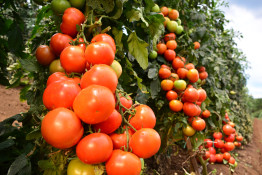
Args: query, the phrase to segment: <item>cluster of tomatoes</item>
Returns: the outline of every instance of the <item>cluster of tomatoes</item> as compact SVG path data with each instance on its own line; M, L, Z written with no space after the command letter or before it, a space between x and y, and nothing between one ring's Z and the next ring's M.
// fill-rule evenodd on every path
M39 46L36 51L36 57L40 64L45 65L50 65L50 71L52 74L48 77L46 88L43 94L43 103L49 111L44 117L41 124L41 133L46 142L58 149L67 149L76 146L76 154L78 158L73 160L69 163L68 170L69 175L78 172L88 172L94 175L94 168L89 164L96 164L105 163L107 175L126 174L140 175L142 166L140 158L149 158L158 152L161 144L161 140L159 134L153 129L156 123L156 118L154 113L150 107L146 105L140 104L133 105L131 97L124 92L117 89L118 79L121 75L122 71L121 65L115 60L115 56L116 48L114 40L110 35L104 34L99 34L93 37L90 43L81 41L79 37L75 38L76 42L72 42L73 38L77 35L76 25L81 25L85 18L82 12L74 8L67 8L64 13L61 28L62 33L58 33L52 36L49 46ZM61 62L60 69L53 69L52 65L54 61ZM118 63L115 67L114 62ZM59 57L60 59L54 60Z
M231 155L229 152L234 150L236 148L234 147L239 147L241 146L241 142L243 139L243 137L237 134L235 128L235 124L232 122L230 120L227 113L226 112L225 117L226 121L223 121L224 124L222 130L223 130L223 134L220 132L214 132L213 135L213 141L210 139L206 139L204 140L205 144L205 148L207 148L207 151L205 152L205 156L203 157L206 161L208 158L210 163L215 163L215 162L219 163L223 163L223 160L225 160L229 163L234 165L235 163L235 159Z

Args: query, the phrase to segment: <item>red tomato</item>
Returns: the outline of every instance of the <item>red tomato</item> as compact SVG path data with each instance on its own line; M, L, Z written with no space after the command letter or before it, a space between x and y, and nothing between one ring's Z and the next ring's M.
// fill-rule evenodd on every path
M96 65L94 66L82 76L80 85L82 89L83 89L91 85L100 85L109 88L112 92L113 94L115 91L117 86L118 80L117 76L115 72L110 66L102 64L98 65Z
M116 47L114 39L109 35L104 33L105 34L99 34L93 37L91 41L91 43L98 42L102 41L108 43L111 47L113 50L115 54L116 50Z
M181 111L183 108L183 103L181 101L177 100L171 100L169 103L169 107L172 111L177 112Z
M93 65L98 64L105 64L110 66L112 63L115 57L115 55L114 51L111 46L107 43L102 41L98 42L96 42L89 45L87 47L85 51L85 58L88 63Z
M92 133L83 138L77 145L76 148L76 154L81 161L87 164L97 164L105 162L109 159L112 153L113 149L113 144L111 138L107 135L103 133Z
M201 72L205 72L205 70L206 70L204 66L202 66L196 69L201 73Z
M225 135L229 135L233 132L233 128L228 124L227 124L223 126L223 131Z
M206 142L205 148L207 148L212 147L213 143L211 139L204 139L205 144Z
M125 130L125 132L121 134L115 133L111 134L110 136L113 142L113 145L114 149L120 149L125 150L123 149L127 147L127 134ZM128 130L128 135L129 133L128 137L130 141L130 137L131 138L133 134L131 130Z
M215 139L214 144L215 147L218 148L223 148L224 146L224 142L223 141L219 139Z
M223 162L223 154L217 154L215 155L216 159L216 162L221 163Z
M63 33L68 35L72 37L75 37L78 32L76 26L79 25L79 26L85 21L85 17L83 13L79 10L75 8L67 8L64 12L62 19L62 24L61 22L60 28L62 32Z
M214 147L209 147L208 149L211 155L212 154L216 154L216 151Z
M168 49L164 52L164 58L168 61L173 61L174 60L176 56L176 52L174 50Z
M37 62L38 60L39 64L44 65L48 65L55 59L55 55L54 54L50 48L49 46L45 45L40 45L36 50L36 54Z
M163 79L169 78L171 75L171 70L167 68L160 68L158 73L160 78Z
M106 171L108 175L139 175L141 171L141 162L139 158L134 154L129 152L127 152L120 150L114 150L110 158L106 163Z
M130 109L132 107L133 103L132 99L128 94L127 98L123 96L119 93L120 99L120 103L125 107L128 109ZM119 110L119 106L116 106L116 109ZM122 108L123 113L126 109Z
M171 90L166 93L166 97L168 101L175 100L176 100L178 96L176 92L172 90Z
M233 142L226 142L224 145L226 151L229 151L227 152L234 150L235 148L235 146Z
M205 155L203 157L204 161L205 160L209 159L211 154L210 153L209 151L205 151Z
M174 82L172 80L166 79L161 81L161 86L162 90L167 91L172 90L174 86Z
M62 52L60 56L60 61L62 66L65 70L65 71L69 73L73 72L80 73L84 71L86 66L86 61L84 57L84 53L82 49L78 46L67 46Z
M228 161L229 163L234 165L235 163L235 159L232 157L230 157Z
M100 130L101 133L109 134L113 132L120 127L120 126L122 122L122 117L120 113L118 111L114 110L112 114L108 117L108 119L100 123L93 125L94 130L97 132Z
M154 129L148 128L142 128L133 134L131 138L129 143L130 147L134 154L141 158L149 158L158 152L159 149L161 145L161 140L159 134Z
M164 38L165 42L168 42L170 40L175 40L176 38L176 37L175 33L170 33L166 34Z
M230 153L226 152L223 154L223 159L227 160L228 161L229 160L231 156Z
M83 38L79 38L78 42L83 44L79 44L76 46L79 46L85 53L86 45L85 43L84 45L84 39ZM71 46L69 42L66 46L66 47ZM78 39L76 38L74 39L72 40L75 41Z
M214 139L222 139L222 133L220 132L214 132L213 135Z
M43 94L43 102L45 106L48 110L52 110L59 107L71 108L76 97L81 90L81 88L72 80L63 80L65 81L60 81L54 82L48 86L47 87L45 90Z
M241 142L243 139L243 137L241 136L237 136L236 139L237 141Z
M68 44L72 39L73 38L68 35L60 33L58 33L54 34L51 38L50 43L50 47L57 57L58 56L60 55L60 54L63 50Z
M199 73L199 78L202 80L206 79L208 77L208 73L206 72L203 72Z
M185 102L183 106L183 110L186 115L190 117L192 117L197 116L198 112L199 112L197 107L194 103L186 102Z
M189 63L185 65L185 68L189 70L191 69L195 69L195 68L194 64L190 63Z
M209 110L205 110L203 111L201 116L204 118L206 118L210 117L210 111Z
M185 79L187 76L188 70L184 68L178 68L177 71L177 73L180 79Z
M67 77L66 77L65 73L61 72L56 72L52 74L48 77L47 84L47 86L54 82L63 80L67 80L69 78Z
M172 62L172 65L173 69L184 68L184 63L181 59L176 57Z
M204 89L200 88L199 90L198 88L199 97L198 101L201 102L205 101L205 100L207 96L206 91Z
M224 140L227 142L234 142L235 138L235 134L231 134L229 135L224 137Z
M192 125L192 126L195 130L200 131L204 130L206 126L205 120L201 119L203 118L198 117L197 118L193 120Z
M200 48L200 43L196 41L197 42L192 43L194 44L194 48L195 50Z
M209 163L215 163L216 162L216 158L215 154L210 154Z
M235 126L235 124L233 122L229 121L228 123L233 129Z
M42 119L41 128L41 132L43 137L46 141L48 143L54 147L57 148L62 149L69 148L73 146L78 143L78 142L81 138L83 134L84 130L80 120L75 114L74 112L68 109L64 108L57 108L47 113L43 120Z
M198 91L194 88L187 88L184 92L183 96L185 101L194 103L194 102L198 101L199 95Z
M194 83L198 81L199 77L198 71L195 69L190 69L187 74L187 77L191 83Z
M179 80L179 78L178 74L175 73L171 73L171 75L169 79L173 81L174 82L177 80Z
M174 40L171 40L167 41L166 45L168 49L175 50L177 47L177 42Z
M157 53L161 55L165 53L164 52L167 50L167 46L165 44L161 43L157 44L156 48L157 46Z
M91 85L86 88L82 90L81 91L75 99L74 103L73 104L73 108L77 116L84 122L90 124L96 124L104 121L107 120L114 110L115 106L115 101L113 93L106 87L98 85Z
M74 82L75 81L76 84L79 85L80 85L81 80L80 77L76 77L78 76L71 78Z

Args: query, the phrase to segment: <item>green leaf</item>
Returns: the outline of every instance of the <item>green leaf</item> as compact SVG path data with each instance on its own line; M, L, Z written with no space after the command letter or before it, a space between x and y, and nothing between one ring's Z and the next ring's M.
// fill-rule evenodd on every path
M191 141L193 145L194 150L195 149L198 149L199 146L204 143L205 136L201 132L197 132L194 136L191 137Z
M28 165L28 159L25 154L21 154L20 156L16 158L14 162L13 162L9 168L7 175L14 175L18 173L20 171L27 165Z
M155 4L153 0L144 0L145 2L145 12L148 13L151 11L152 7L154 7Z
M9 140L5 140L5 141L0 143L0 151L6 148L13 146L15 143L13 140L14 139L7 139Z
M148 21L149 19L149 25L150 23L149 28L150 36L152 39L152 44L154 49L156 49L156 45L157 43L160 39L163 34L164 34L165 30L164 25L163 26L164 19L162 15L156 14L157 15L153 15L147 16Z
M114 0L87 0L86 3L89 6L93 8L93 10L97 10L98 12L102 12L109 13L113 11L115 6L115 4Z
M159 79L157 79L152 81L151 81L150 85L151 95L154 100L157 96L158 96L161 89L160 84L160 83Z
M144 41L142 40L138 37L137 36L135 32L132 32L129 36L127 41L128 45L128 48L131 55L134 56L137 61L142 68L145 69L148 67L148 49L147 51L148 44Z
M34 130L26 135L26 140L32 140L37 139L41 137L42 137L42 135L40 129L41 128L36 128L38 129Z
M150 68L148 71L148 77L149 79L153 79L158 76L158 69L154 67L155 68Z
M123 8L124 4L127 0L116 0L115 3L115 7L113 12L112 13L111 17L114 19L119 19L121 16L123 12Z
M112 32L113 33L116 44L117 47L118 45L119 50L122 50L123 49L123 45L122 41L123 31L121 30L119 30L115 27L113 27Z
M129 22L139 21L140 19L144 22L147 27L149 26L148 22L145 20L143 14L142 9L137 9L139 10L135 9L132 9L126 13L126 16L128 20L129 18Z
M12 52L17 53L21 52L21 51L23 47L23 40L22 31L21 29L15 21L11 26L10 28L12 29L8 32L8 44L9 48Z
M22 66L22 68L30 72L34 72L38 71L38 66L35 60L31 59L19 59L20 62Z
M38 161L38 165L41 169L45 170L50 169L56 169L56 168L53 162L52 162L48 160L40 160Z

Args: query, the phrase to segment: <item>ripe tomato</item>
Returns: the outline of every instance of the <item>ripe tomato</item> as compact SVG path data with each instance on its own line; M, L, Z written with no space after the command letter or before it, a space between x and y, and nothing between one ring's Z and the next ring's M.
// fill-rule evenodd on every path
M100 85L109 88L112 92L113 94L115 91L117 86L118 80L117 76L115 72L110 66L104 64L100 64L94 66L82 76L80 85L82 89L83 89L91 85Z
M224 142L223 141L219 139L215 139L214 144L215 147L218 148L223 148L224 146Z
M91 43L93 43L102 41L108 43L111 47L113 50L115 54L116 50L116 47L114 39L109 35L104 33L105 34L99 34L93 37L91 41Z
M196 41L195 43L194 41L194 49L196 50L200 48L200 43Z
M60 61L62 66L65 70L65 71L69 73L73 72L80 73L84 71L86 66L86 61L84 57L84 53L82 49L78 46L67 46L62 52L60 56Z
M85 43L84 45L84 39L83 38L79 38L78 42L82 44L78 44L77 46L79 46L85 53L86 45ZM71 46L71 45L72 44L68 43L67 42L66 47ZM75 41L78 39L76 38L74 39L72 40Z
M173 9L169 12L168 17L172 20L177 20L179 16L179 12L177 10Z
M79 10L75 8L67 8L64 12L62 19L62 24L61 22L60 28L62 32L63 33L68 35L72 37L75 37L78 32L76 26L79 25L79 26L85 21L85 17L83 13Z
M176 57L172 62L172 65L173 69L184 68L184 63L181 59Z
M209 159L211 154L210 153L209 151L205 151L205 155L203 157L204 161L205 160Z
M214 147L209 147L208 149L210 153L210 154L214 154L215 156L216 152L216 151Z
M68 109L64 108L57 108L47 113L42 121L41 126L41 132L43 137L46 141L48 143L54 147L57 148L62 149L69 148L73 146L78 143L78 142L81 138L83 134L84 130L80 120L75 114L74 112Z
M77 116L84 122L90 124L96 124L105 121L111 115L115 108L115 99L113 93L106 87L98 85L91 85L86 88L82 90L81 91L75 99L75 100L73 104L73 108Z
M195 69L195 68L194 64L190 63L189 63L185 65L185 68L189 70L191 69Z
M182 131L183 129L183 134L190 137L191 135L192 137L195 133L196 132L191 126L187 125L185 128L183 127Z
M58 56L60 55L60 54L63 50L68 44L72 39L72 37L68 35L60 33L58 33L54 34L51 38L50 43L50 47L57 57Z
M215 163L216 162L216 158L215 154L210 154L209 163Z
M164 52L164 58L168 61L173 61L176 56L176 52L174 50L168 49Z
M201 72L205 72L205 68L206 67L202 66L197 69L201 74Z
M129 152L127 152L120 150L114 150L110 158L106 163L106 171L108 175L139 175L142 167L140 159L134 154Z
M177 71L177 73L180 79L185 79L187 76L188 70L184 68L178 68Z
M186 86L186 82L183 80L176 80L174 83L174 87L177 91L181 91L185 90Z
M99 42L95 42L87 46L86 50L85 51L85 58L88 63L93 65L98 64L106 64L110 66L112 63L115 57L115 53L111 46L111 45L106 42L101 41Z
M206 72L202 72L199 74L199 78L202 80L206 79L208 77L208 73Z
M55 59L57 60L52 61L50 65L49 64L49 69L50 73L61 72L65 72L64 68L61 66L60 59Z
M138 105L140 106L135 107L136 113L130 120L130 124L136 129L138 130L142 128L154 128L154 127L156 123L156 119L155 115L153 111L149 106L141 104L142 105Z
M67 170L67 175L84 175L82 174L89 175L95 175L94 167L92 165L86 164L81 161L78 158L71 160L69 163Z
M164 38L165 42L168 42L170 40L175 40L176 38L176 37L175 33L169 33L165 35Z
M119 93L120 98L120 102L122 105L128 109L130 109L132 107L133 103L132 98L128 95L127 97L123 96ZM116 106L116 109L119 110L119 106ZM122 108L123 113L126 109Z
M183 108L183 103L181 101L177 100L171 100L169 103L169 107L172 111L177 112L181 111Z
M109 159L112 153L113 149L113 144L111 138L107 135L103 133L94 133L87 135L87 136L80 140L76 147L76 153L79 159L83 162L89 164L97 164L105 162Z
M43 103L48 110L52 110L59 107L71 108L76 97L81 90L81 88L72 80L68 80L70 79L67 80L54 82L49 85L45 90L43 94Z
M112 64L110 66L115 72L117 76L118 79L121 75L122 73L122 67L120 63L118 61L114 60Z
M215 155L216 159L216 162L221 163L223 162L223 154L217 154Z
M36 56L37 60L39 63L40 64L45 66L50 64L55 58L55 56L53 52L52 51L49 46L45 45L40 45L36 50Z
M204 89L200 88L199 90L198 88L199 97L198 101L201 102L205 101L206 97L207 97L206 92Z
M199 77L198 71L195 69L190 69L187 74L187 77L191 83L194 83L198 81Z
M236 136L236 140L240 142L244 139L243 138L242 136Z
M206 142L205 148L207 148L212 147L213 143L214 142L210 139L204 139L205 144Z
M113 132L120 127L120 126L122 122L122 117L120 113L118 111L114 110L110 116L109 115L108 119L100 123L93 125L94 130L97 132L100 130L101 133L109 134Z
M81 80L80 77L74 76L76 77L70 78L78 85L80 85Z
M167 41L166 45L168 49L175 50L177 47L177 42L174 40L171 40Z
M227 124L223 126L223 131L225 135L229 135L233 132L233 128L228 124Z
M47 83L46 87L47 86L54 82L59 81L66 80L69 78L67 77L66 77L65 73L61 72L56 72L54 73L48 77Z
M169 78L171 75L171 70L167 68L160 68L158 73L160 78L163 79Z
M229 163L234 165L235 163L235 159L232 157L230 157L228 161Z
M134 154L141 158L149 158L158 152L159 149L161 145L161 140L159 134L154 129L148 128L142 128L133 134L130 140L129 144Z
M234 134L230 134L230 135L224 137L224 140L227 142L234 142L235 138L235 135Z
M195 130L200 131L204 130L206 126L206 124L205 120L201 119L203 118L198 117L197 118L193 120L192 125L192 126Z
M167 49L167 47L164 43L161 43L157 44L156 48L157 46L157 53L161 55L164 54Z
M183 96L185 101L194 103L195 102L198 100L199 96L198 91L194 88L187 88L184 92Z
M183 110L186 115L190 117L192 117L197 116L198 110L197 106L193 103L187 102L185 102L183 106Z
M127 133L125 130L125 132L121 134L115 133L110 134L110 136L112 140L113 144L113 148L116 149L118 149L125 150L123 149L127 147ZM133 134L131 130L128 130L128 135L129 133L128 137L130 141L130 137L131 138Z
M63 14L66 9L71 7L71 5L68 1L60 0L52 0L51 5L51 7L55 14Z
M213 135L214 139L222 139L222 133L220 132L214 132Z
M205 110L203 111L201 116L204 118L206 118L210 117L210 111L209 110Z
M166 79L161 81L161 86L162 90L167 91L172 90L174 86L174 82L172 80Z
M227 123L233 128L235 127L235 124L234 123L230 121L230 122Z
M179 80L179 78L178 74L172 73L171 74L171 75L169 79L173 81L173 82L177 80Z
M160 8L161 13L165 16L168 16L169 11L167 7L164 6Z
M231 156L230 153L226 152L223 154L223 159L227 160L228 161L229 160Z
M224 145L225 150L229 152L230 151L234 150L235 148L235 146L233 142L226 142Z
M171 68L168 66L164 64L163 64L159 67L162 68L166 68L170 70Z
M176 100L178 96L176 92L172 90L171 90L166 93L166 97L168 101L175 100Z
M240 143L235 141L234 143L235 147L238 147L239 144Z

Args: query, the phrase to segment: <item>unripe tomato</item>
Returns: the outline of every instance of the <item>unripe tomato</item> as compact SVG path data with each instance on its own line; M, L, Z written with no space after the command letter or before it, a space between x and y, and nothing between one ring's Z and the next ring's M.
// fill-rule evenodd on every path
M173 33L177 30L178 24L176 21L168 21L166 27L168 31Z
M129 144L134 154L141 158L149 158L153 156L153 155L157 153L161 145L161 140L159 134L154 129L148 128L142 128L133 134L130 140Z
M71 5L76 8L81 9L83 8L85 4L85 0L69 0Z
M177 112L181 111L183 108L183 103L181 101L177 100L171 100L169 103L169 107L172 111Z
M71 36L65 34L59 33L54 34L51 38L50 43L50 47L55 54L57 56L61 55L60 54L67 45L68 47L68 42L69 44L71 40L73 40Z
M49 46L45 45L40 45L36 50L36 56L37 60L39 63L40 64L45 66L50 64L55 58L55 56L53 52L52 51Z
M174 88L179 91L181 91L185 90L186 86L186 82L183 80L176 80L174 83Z
M198 131L201 131L205 129L206 125L205 121L199 117L197 117L197 118L193 120L192 125L193 128Z
M156 59L158 55L156 51L154 50L152 50L149 55L149 58L152 59Z
M49 64L49 69L50 73L61 72L65 72L64 68L61 66L60 59L55 59L57 60L52 61L50 65Z
M165 20L163 24L164 24L164 27L166 27L168 21L169 23L170 19L168 17L164 17Z
M63 149L69 148L73 146L78 143L78 142L81 138L83 134L84 130L80 120L75 114L74 112L68 109L64 108L57 108L47 113L42 121L41 126L41 133L46 142L56 148Z
M187 125L185 128L183 127L182 131L183 129L183 134L187 136L193 136L195 133L196 132L191 126Z
M115 54L116 50L116 47L114 39L109 35L104 33L105 34L99 34L93 37L91 41L91 43L93 43L102 41L108 43L111 47L113 50Z
M51 5L51 7L54 13L57 14L63 14L66 9L71 7L71 4L66 0L52 0Z
M112 64L110 66L116 73L117 77L119 78L121 76L122 72L122 67L120 63L118 61L114 60Z
M94 167L92 165L86 164L81 161L77 158L72 160L69 163L67 170L67 175L95 175Z
M79 159L83 162L89 164L97 164L105 162L109 159L112 153L113 149L113 144L111 138L107 135L103 133L92 133L83 138L77 145L76 148L76 153Z

